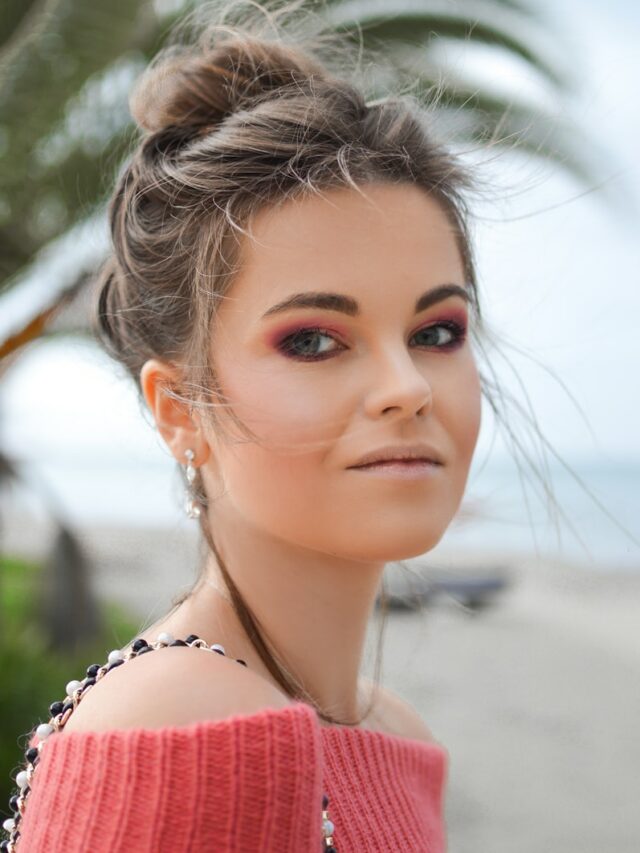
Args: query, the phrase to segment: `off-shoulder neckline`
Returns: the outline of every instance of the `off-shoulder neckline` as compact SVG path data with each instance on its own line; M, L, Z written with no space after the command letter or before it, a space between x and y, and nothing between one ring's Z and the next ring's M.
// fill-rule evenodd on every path
M341 736L377 740L412 750L426 749L430 751L435 750L446 753L446 748L436 740L430 741L406 737L379 730L339 724L320 725L316 714L312 707L302 702L296 702L291 705L299 705L310 712L315 718L321 733L325 733L330 737L337 737Z
M337 737L349 732L348 737L355 733L355 737L371 738L392 744L397 744L405 748L435 750L447 754L446 748L437 741L430 741L397 735L382 731L339 724L320 724L320 720L312 706L298 699L283 708L267 708L251 713L240 713L218 720L198 720L190 723L151 728L144 730L159 731L169 728L174 729L180 729L200 724L216 724L238 719L257 717L265 713L276 714L283 711L289 711L293 708L299 710L301 709L311 715L320 732L328 733L328 737ZM109 731L117 731L117 729L110 729Z
M95 730L65 731L60 732L65 738L78 738L102 736L131 736L135 733L143 733L147 736L206 729L256 721L271 717L275 719L301 715L308 717L310 723L317 728L321 736L329 741L343 739L382 744L384 743L412 753L438 753L447 756L447 749L437 741L420 740L377 730L338 724L321 725L314 708L299 699L282 708L264 708L254 712L233 714L219 720L202 719L184 723L152 727L141 726Z

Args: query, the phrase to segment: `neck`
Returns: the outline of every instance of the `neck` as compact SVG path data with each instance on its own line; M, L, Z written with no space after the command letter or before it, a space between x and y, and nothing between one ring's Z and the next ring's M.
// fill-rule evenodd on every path
M263 638L281 666L300 683L322 711L347 722L358 722L368 699L361 695L359 677L368 626L384 564L359 562L310 551L267 536L244 523L234 525L226 522L212 527L225 533L215 533L216 546L242 597L254 615ZM233 609L214 555L210 555L205 575L192 594L170 621L174 629L197 634L209 642L222 642L229 654L241 658L271 682L274 678L251 645Z

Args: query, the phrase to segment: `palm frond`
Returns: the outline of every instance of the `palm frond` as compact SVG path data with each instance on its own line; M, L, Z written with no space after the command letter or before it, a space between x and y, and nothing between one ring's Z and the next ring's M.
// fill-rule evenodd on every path
M4 154L0 161L0 185L10 211L10 222L5 222L0 229L0 244L3 248L0 280L4 281L50 238L78 219L78 208L95 197L94 189L80 185L82 162L72 181L61 188L57 171L51 170L42 154L52 131L65 115L67 107L89 79L125 53L134 50L145 28L144 12L148 16L148 0L56 0L45 4L39 20L45 19L46 27L33 25L35 35L17 40L10 38L0 46L0 109Z
M167 30L180 8L162 16L150 0L26 0L23 12L19 0L9 0L0 49L0 147L5 155L0 160L0 294L23 293L30 308L0 328L0 355L9 354L48 329L75 288L83 286L89 272L86 258L78 256L71 267L57 260L78 230L101 216L103 198L128 147L133 129L127 109L127 93L134 75L162 43ZM471 49L476 46L499 51L526 66L561 102L574 83L560 56L559 39L550 37L543 15L524 0L328 0L323 0L322 12L331 26L360 41L375 61L374 83L382 97L388 83L409 85L416 94L438 91L437 116L453 140L464 146L482 145L491 150L513 149L559 166L587 184L595 179L600 152L563 113L492 86L471 84L444 63L441 47L449 42ZM46 293L32 284L43 264L47 263ZM92 262L99 263L101 250L97 250ZM198 5L198 0L189 0L182 5Z
M390 43L394 42L426 49L440 39L451 39L465 43L472 49L474 45L483 44L504 49L509 54L520 59L560 91L571 88L574 83L571 72L557 52L553 53L549 47L548 34L542 26L535 26L523 10L501 2L488 2L481 0L453 3L439 0L335 0L329 6L328 21L336 29L353 33L355 38L361 38L365 49L382 48L390 52Z

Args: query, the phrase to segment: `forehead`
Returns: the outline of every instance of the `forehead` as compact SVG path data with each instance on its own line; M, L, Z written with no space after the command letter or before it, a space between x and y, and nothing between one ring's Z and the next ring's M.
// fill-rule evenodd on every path
M290 199L278 206L263 208L250 223L250 237L243 238L238 275L230 295L241 301L250 296L255 313L268 308L275 300L295 291L327 288L347 292L361 300L378 291L393 293L393 288L424 289L445 281L464 283L464 270L453 226L441 206L421 188L407 184L367 184L360 192L352 188L327 190L322 194Z

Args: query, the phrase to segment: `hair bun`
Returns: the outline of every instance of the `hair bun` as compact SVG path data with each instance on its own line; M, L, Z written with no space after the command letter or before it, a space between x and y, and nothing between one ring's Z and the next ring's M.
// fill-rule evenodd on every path
M159 56L159 61L152 63L139 79L130 98L130 110L138 125L149 132L157 132L171 126L199 128L214 126L236 110L275 90L302 83L312 75L326 77L326 70L292 47L270 43L260 38L244 34L234 36L212 47L197 46L193 49L166 49Z

